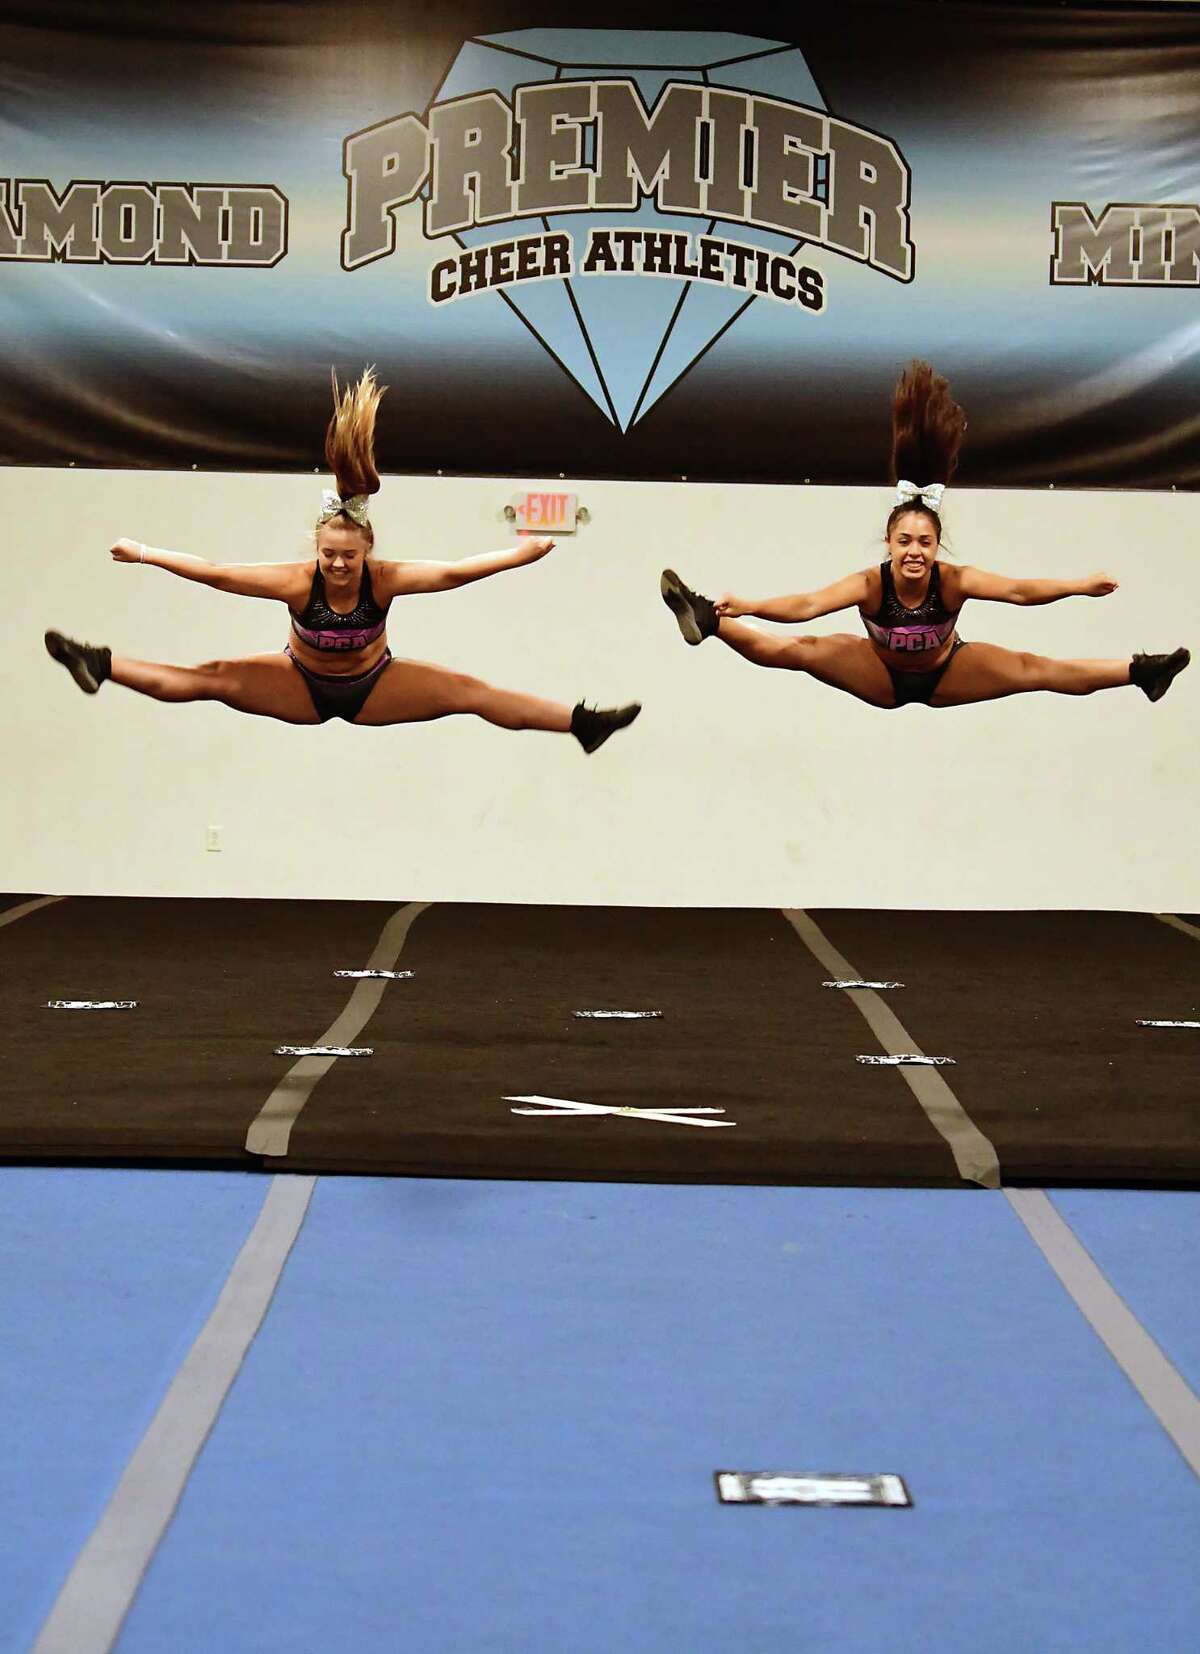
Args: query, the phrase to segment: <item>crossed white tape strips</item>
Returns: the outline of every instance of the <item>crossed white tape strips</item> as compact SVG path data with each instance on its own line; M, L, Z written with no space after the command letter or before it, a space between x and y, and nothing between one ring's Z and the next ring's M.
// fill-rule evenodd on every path
M533 1095L529 1096L507 1096L503 1099L512 1103L538 1105L531 1107L514 1107L509 1112L542 1118L553 1116L614 1115L688 1126L710 1127L733 1126L737 1122L696 1117L703 1115L724 1114L724 1109L717 1108L687 1107L669 1109L642 1109L629 1106L600 1105Z

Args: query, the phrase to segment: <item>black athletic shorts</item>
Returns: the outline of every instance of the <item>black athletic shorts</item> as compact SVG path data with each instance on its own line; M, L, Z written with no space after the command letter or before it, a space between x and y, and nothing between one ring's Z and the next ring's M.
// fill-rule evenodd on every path
M912 704L929 704L938 684L958 650L966 645L966 640L957 637L948 656L935 670L926 672L897 670L889 666L888 670L894 689L897 707Z
M288 647L284 650L306 682L315 709L322 723L336 716L350 722L358 715L383 671L392 658L390 649L386 650L380 661L365 673L349 676L336 676L315 673L303 665Z

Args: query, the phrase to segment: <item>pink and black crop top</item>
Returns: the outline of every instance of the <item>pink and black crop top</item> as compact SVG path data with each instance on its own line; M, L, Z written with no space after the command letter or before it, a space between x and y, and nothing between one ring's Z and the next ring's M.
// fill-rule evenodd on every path
M940 568L936 561L932 566L926 597L918 607L908 608L901 603L896 592L891 561L881 563L882 597L880 607L874 617L861 616L870 637L884 649L915 654L931 654L941 649L954 633L959 611L949 611L942 602Z
M319 563L315 568L307 604L300 616L290 610L293 631L304 644L323 652L361 650L384 634L387 610L375 603L368 564L364 559L358 601L347 615L334 611L326 601L325 584Z

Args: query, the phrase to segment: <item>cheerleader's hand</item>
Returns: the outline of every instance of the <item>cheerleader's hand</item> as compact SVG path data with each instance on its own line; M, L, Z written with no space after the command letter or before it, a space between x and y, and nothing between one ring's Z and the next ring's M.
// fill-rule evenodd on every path
M1110 577L1103 573L1097 573L1087 578L1084 584L1084 595L1098 597L1109 595L1118 589L1118 582Z

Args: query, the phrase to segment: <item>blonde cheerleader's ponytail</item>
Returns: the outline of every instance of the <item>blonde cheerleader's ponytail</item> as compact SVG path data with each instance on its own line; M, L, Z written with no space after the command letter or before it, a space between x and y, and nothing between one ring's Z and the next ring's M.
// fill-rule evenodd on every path
M372 368L367 368L356 385L339 388L335 372L331 373L334 407L325 436L325 457L336 483L336 491L324 490L322 510L317 527L343 515L373 538L368 515L369 497L380 490L380 481L374 457L374 434L378 405L387 387L378 385Z

